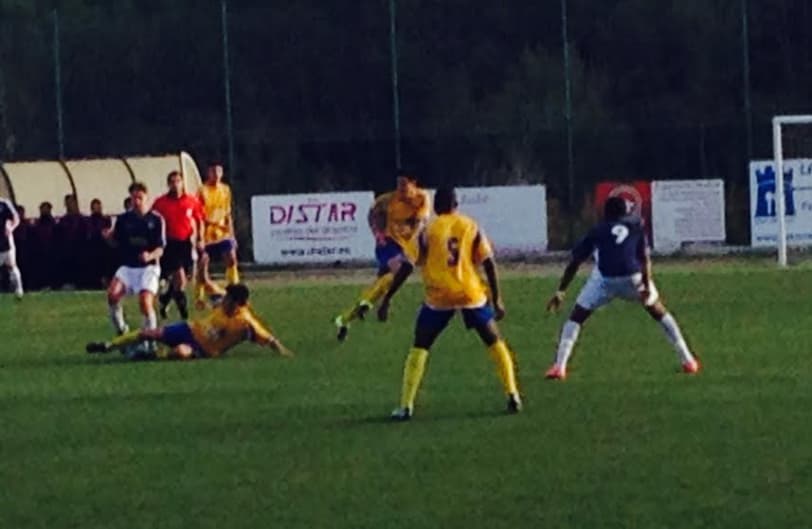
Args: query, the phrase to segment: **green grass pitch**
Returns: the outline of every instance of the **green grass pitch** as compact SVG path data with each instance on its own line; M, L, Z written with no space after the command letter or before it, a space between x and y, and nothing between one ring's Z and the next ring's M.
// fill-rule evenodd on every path
M758 264L668 267L656 275L660 289L706 369L696 378L676 374L677 360L661 331L638 307L618 303L596 315L583 331L566 383L543 381L564 315L545 316L542 304L554 289L555 279L513 275L502 280L509 314L501 327L517 353L526 408L521 416L503 416L504 400L488 354L458 319L434 347L413 422L393 425L384 420L398 401L402 365L420 297L419 285L410 283L396 300L392 322L355 325L346 344L335 344L330 319L359 288L329 281L255 287L254 306L299 356L282 360L246 344L222 360L181 363L125 363L116 358L89 357L82 351L85 341L107 337L109 330L103 293L33 294L17 305L7 296L0 297L0 527L7 528L410 528L723 528L808 527L812 519L812 274L809 267L780 272ZM569 308L582 278L566 300Z

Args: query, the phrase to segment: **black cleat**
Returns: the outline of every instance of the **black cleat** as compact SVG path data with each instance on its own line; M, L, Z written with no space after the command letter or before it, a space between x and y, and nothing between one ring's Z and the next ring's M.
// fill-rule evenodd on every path
M359 305L356 310L356 314L359 319L363 321L368 313L372 307L373 306L365 303Z
M397 422L403 422L407 421L411 419L413 413L411 408L407 407L402 407L404 408L399 408L393 411L390 416L390 420Z
M516 414L522 411L523 405L521 399L518 395L509 395L507 403L507 412L510 414Z
M110 350L109 344L102 342L91 342L86 345L86 352L89 354L99 354L108 353Z
M349 326L344 323L342 317L338 316L334 321L334 323L338 329L336 337L339 342L345 341L347 337L349 329Z
M159 303L159 308L158 312L161 319L164 320L168 319L168 304L165 304L161 303L160 305Z

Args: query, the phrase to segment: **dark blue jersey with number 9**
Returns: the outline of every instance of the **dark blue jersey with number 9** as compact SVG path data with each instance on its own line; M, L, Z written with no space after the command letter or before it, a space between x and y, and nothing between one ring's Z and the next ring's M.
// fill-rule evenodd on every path
M594 253L599 271L605 277L615 277L628 276L641 272L642 266L640 258L647 250L646 238L641 217L630 215L611 222L604 221L595 226L573 249L572 256L576 261L581 262L587 259Z

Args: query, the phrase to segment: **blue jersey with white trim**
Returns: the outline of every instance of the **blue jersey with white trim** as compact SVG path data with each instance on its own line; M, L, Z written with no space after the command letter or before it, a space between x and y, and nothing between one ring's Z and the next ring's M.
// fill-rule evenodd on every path
M572 253L573 259L580 262L586 260L591 255L595 255L598 269L604 277L619 277L633 275L642 271L642 265L640 257L647 251L647 244L642 219L634 215L628 215L614 221L604 221L595 226L575 247Z
M163 217L152 211L142 215L135 211L129 211L118 216L114 228L114 237L117 244L122 266L138 268L158 264L156 260L145 263L141 262L140 255L146 251L153 251L158 248L166 246L165 233L165 227Z

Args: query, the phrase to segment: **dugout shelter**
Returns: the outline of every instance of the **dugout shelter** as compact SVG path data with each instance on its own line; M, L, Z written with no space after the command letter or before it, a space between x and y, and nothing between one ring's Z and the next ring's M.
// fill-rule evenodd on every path
M196 193L201 184L201 176L194 159L186 152L168 155L56 161L37 161L0 163L0 195L25 208L30 216L35 216L41 202L51 202L58 217L62 212L65 195L76 193L81 213L86 215L90 213L90 202L97 198L101 200L106 214L115 215L123 212L123 202L127 195L127 188L133 181L142 181L147 185L151 196L156 197L166 191L166 176L173 170L179 170L184 178L188 193Z

